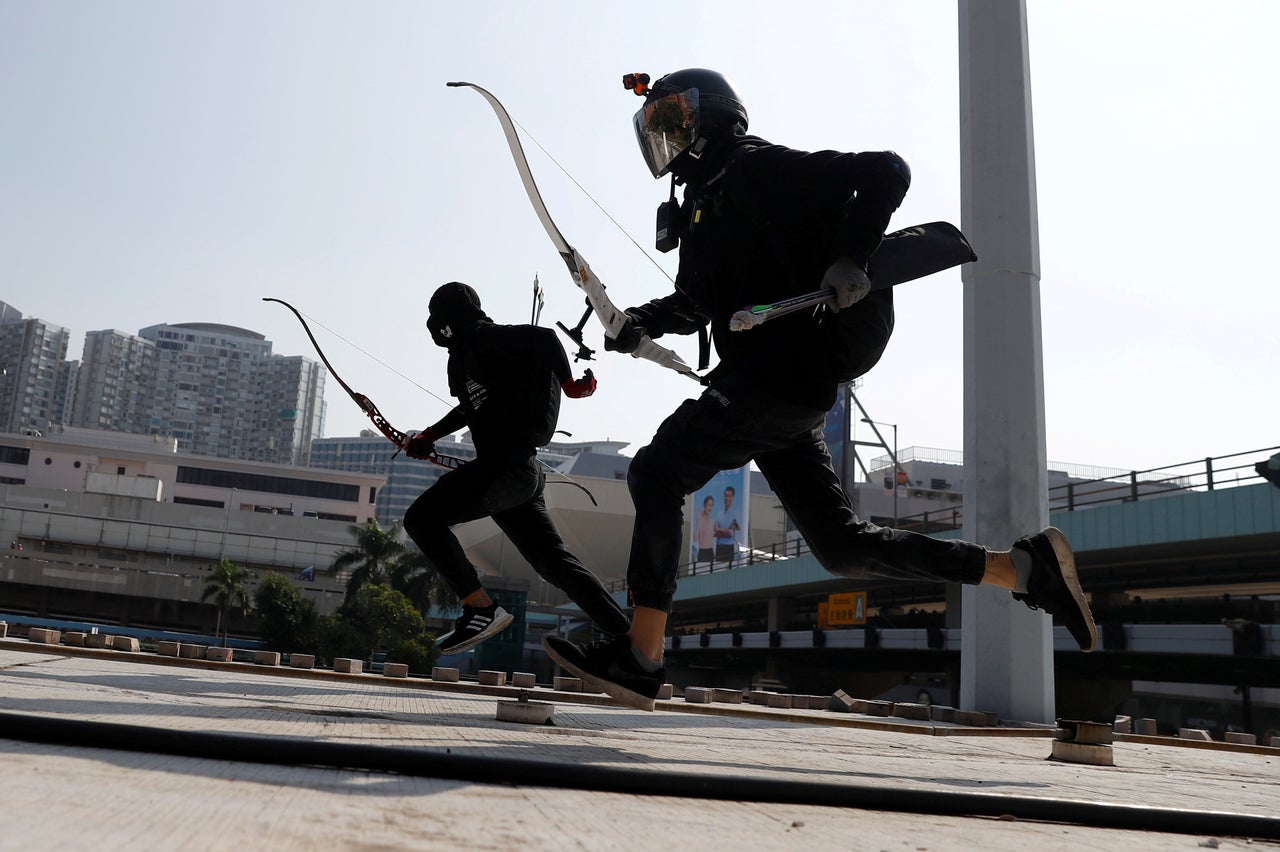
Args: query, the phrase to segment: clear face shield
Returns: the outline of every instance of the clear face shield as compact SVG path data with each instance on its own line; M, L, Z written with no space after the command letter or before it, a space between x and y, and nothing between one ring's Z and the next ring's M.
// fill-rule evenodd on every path
M655 178L663 176L675 158L692 146L699 136L699 98L698 89L692 88L647 103L634 115L633 122L643 157Z

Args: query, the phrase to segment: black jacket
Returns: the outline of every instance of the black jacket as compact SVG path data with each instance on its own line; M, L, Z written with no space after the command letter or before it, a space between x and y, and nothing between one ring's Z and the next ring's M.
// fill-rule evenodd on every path
M826 151L809 153L771 144L755 137L740 137L725 156L726 167L708 180L686 186L681 207L682 235L675 293L632 310L652 338L667 333L688 334L709 322L720 362L711 373L711 386L750 386L763 395L822 411L832 406L839 381L830 365L830 336L822 325L835 319L827 310L804 311L776 319L748 331L729 332L728 319L740 309L818 290L828 265L840 257L851 257L865 268L909 186L904 163L891 152L845 153ZM880 355L893 328L892 290L874 292L842 315L864 332L869 367Z
M467 329L458 344L450 349L447 370L450 393L460 401L458 406L431 428L438 435L448 434L468 426L478 455L505 454L528 456L550 441L557 425L562 384L573 377L563 348L552 330L529 325L500 325L483 321Z

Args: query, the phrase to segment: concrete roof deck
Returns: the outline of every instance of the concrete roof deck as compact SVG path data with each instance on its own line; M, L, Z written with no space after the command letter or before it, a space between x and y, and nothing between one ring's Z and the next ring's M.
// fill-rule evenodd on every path
M531 699L555 702L554 726L531 726L495 721L496 704L519 693L508 688L191 661L0 640L0 714L7 720L43 720L92 733L154 731L157 750L178 744L169 754L118 749L126 739L37 741L20 725L0 726L0 746L7 777L2 848L189 849L641 849L667 847L910 849L1193 849L1216 840L1219 849L1280 847L1231 835L1229 817L1216 820L1214 834L1161 832L1180 814L1238 813L1240 826L1280 838L1280 749L1196 748L1151 739L1116 742L1114 768L1051 762L1048 731L1029 729L968 729L831 713L662 702L653 714L617 707L602 696L531 690ZM1142 818L1150 807L1151 831L1035 819L953 815L967 797L977 805L999 796L1014 814L1027 802L1081 807L1112 806ZM205 736L240 745L262 746L253 760L181 755L183 742ZM278 743L301 745L319 766L261 763ZM421 756L401 774L367 768L360 755ZM633 775L651 782L633 791L605 791L611 779ZM739 787L742 796L706 793L717 781ZM815 790L831 804L804 804ZM344 749L344 763L325 750Z

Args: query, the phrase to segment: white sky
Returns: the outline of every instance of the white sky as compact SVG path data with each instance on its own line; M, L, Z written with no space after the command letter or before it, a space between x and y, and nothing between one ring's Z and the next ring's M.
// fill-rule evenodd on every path
M87 330L215 321L262 332L281 354L314 354L291 314L259 299L275 295L442 397L444 358L422 326L433 288L455 278L474 285L497 322L527 322L535 272L549 294L542 322L576 322L584 304L524 195L494 116L476 92L445 87L451 79L482 84L646 248L652 245L654 208L667 194L640 159L629 120L640 102L619 84L622 73L708 66L730 75L747 102L753 133L794 148L897 149L912 165L914 185L891 227L959 217L957 12L953 2L579 2L0 2L0 301L70 329L76 358ZM1280 445L1276 331L1280 302L1271 251L1278 225L1280 111L1276 109L1278 2L1030 0L1029 20L1039 206L1048 447L1050 460L1126 468L1147 468ZM897 289L897 334L858 394L874 419L899 425L899 445L962 449L961 276L953 271ZM596 397L564 403L561 425L577 438L627 440L633 453L696 385L651 365L601 351ZM551 215L624 307L667 293L671 284L528 138L524 143ZM346 342L316 328L331 362L401 429L423 428L443 414L445 405ZM327 435L354 434L369 423L331 380ZM673 339L688 361L697 357L694 338ZM675 253L658 260L673 275Z

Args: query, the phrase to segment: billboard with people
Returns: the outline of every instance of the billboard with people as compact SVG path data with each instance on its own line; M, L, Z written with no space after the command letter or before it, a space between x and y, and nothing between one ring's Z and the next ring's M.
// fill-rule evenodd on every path
M748 465L740 468L718 473L704 486L693 494L690 501L691 526L689 562L694 571L704 568L720 569L736 564L743 548L748 546L750 491L750 470Z

